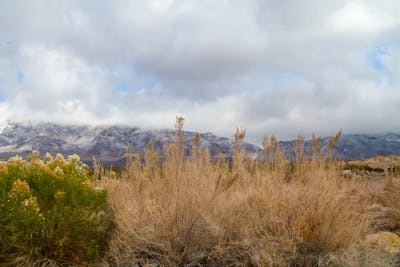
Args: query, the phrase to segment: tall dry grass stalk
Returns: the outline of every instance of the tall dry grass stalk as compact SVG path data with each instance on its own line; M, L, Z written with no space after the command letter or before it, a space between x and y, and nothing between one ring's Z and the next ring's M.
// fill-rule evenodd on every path
M111 266L299 266L317 266L322 264L329 255L335 255L347 249L362 238L367 227L366 217L362 205L352 197L357 189L352 181L344 180L335 161L324 159L319 155L307 161L303 156L303 151L298 150L299 160L294 163L286 161L275 137L265 137L263 143L265 156L264 160L252 160L239 148L235 151L232 164L219 159L213 161L207 150L200 148L198 134L194 139L190 157L184 157L181 150L182 136L178 135L177 142L164 147L164 159L160 160L160 155L149 145L142 160L141 154L130 154L125 171L117 179L109 173L101 176L101 182L108 192L109 203L115 214L115 229L104 264ZM244 131L237 130L235 136L238 142L244 139ZM320 139L315 138L315 151L320 152ZM303 146L303 139L298 137L299 149Z
M386 208L385 212L388 220L388 225L395 231L400 235L400 193L399 195L400 189L400 181L399 177L396 177L393 173L389 173L388 177L386 178L384 190L378 197L378 201Z

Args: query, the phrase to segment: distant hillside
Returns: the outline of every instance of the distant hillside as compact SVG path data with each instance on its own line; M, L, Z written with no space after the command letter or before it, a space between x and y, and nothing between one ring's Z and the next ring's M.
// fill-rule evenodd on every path
M390 133L385 134L365 134L343 135L341 137L335 148L334 158L344 160L356 160L365 159L378 156L400 155L400 134ZM288 141L284 142L280 142L280 146L284 149L285 153L288 157L293 157L294 155L293 149L294 141ZM311 149L311 141L305 141L305 153L309 156ZM330 138L323 138L322 142L322 146L325 146Z
M94 156L103 164L109 166L123 166L126 149L130 147L136 152L143 152L147 144L153 140L155 150L161 150L164 144L170 142L174 142L176 134L174 130L145 130L137 128L127 127L99 127L77 126L68 126L49 123L9 123L4 129L0 135L0 160L6 160L11 156L17 154L24 155L28 154L33 150L38 150L43 154L47 152L54 154L59 153L66 155L75 153L79 155L84 162L91 164ZM224 157L231 157L233 149L233 144L228 138L218 137L211 133L200 133L200 146L209 149L210 153L213 157L220 155ZM183 131L185 139L185 148L188 154L195 134L194 132ZM258 153L262 150L255 145L244 143L243 145L248 153Z
M130 127L99 127L77 126L68 126L50 123L8 123L0 135L0 160L6 160L13 155L27 155L33 150L39 150L42 155L46 152L53 154L60 153L66 155L77 153L85 163L91 164L94 156L106 166L123 166L126 149L130 147L137 152L143 152L147 144L152 140L156 149L161 151L163 144L175 141L175 130L146 130ZM389 133L391 134L371 135L362 134L356 135L343 135L336 146L335 158L355 160L383 155L400 155L400 134ZM211 133L201 133L200 138L200 146L209 149L211 156L221 155L228 158L232 156L233 146L232 141L227 138L217 136ZM288 158L292 158L294 141L282 141L280 144ZM185 139L185 151L189 153L194 132L183 131ZM255 154L263 152L260 147L245 142L243 146L248 153ZM305 145L306 154L310 152L311 144L308 140ZM324 146L330 138L324 138L322 142Z

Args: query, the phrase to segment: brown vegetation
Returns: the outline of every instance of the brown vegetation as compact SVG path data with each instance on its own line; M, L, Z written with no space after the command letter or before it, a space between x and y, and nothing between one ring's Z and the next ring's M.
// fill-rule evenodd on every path
M100 172L100 183L108 190L108 202L115 214L115 230L110 240L108 252L103 264L107 266L335 266L387 266L393 263L391 257L378 249L368 247L364 241L369 222L367 209L372 198L360 192L354 179L344 179L341 164L321 155L321 137L313 137L313 157L306 160L302 148L305 140L300 136L297 140L296 162L286 162L275 137L265 137L263 143L265 156L260 160L252 160L236 145L232 165L220 159L212 160L207 150L200 148L195 137L190 157L183 157L181 131L183 120L177 121L177 143L165 146L163 160L150 143L142 160L141 154L129 154L127 167L117 178L114 172ZM243 141L246 131L237 129L235 135L235 142ZM329 144L329 152L340 137L340 132Z

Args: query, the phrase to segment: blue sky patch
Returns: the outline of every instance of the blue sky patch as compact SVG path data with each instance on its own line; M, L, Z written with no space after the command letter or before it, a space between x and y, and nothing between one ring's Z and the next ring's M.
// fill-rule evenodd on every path
M302 75L290 72L284 71L275 71L273 72L267 76L265 78L263 82L267 87L267 88L274 89L274 88L284 86L296 84L303 84L307 82L307 79Z
M20 84L21 83L24 81L25 75L22 71L18 71L17 76L17 80Z
M5 82L4 80L0 79L0 102L2 102L6 99L5 98L2 91L1 93L2 88L3 89Z
M13 43L11 40L7 39L5 40L0 40L0 47L10 47L14 44Z
M378 72L380 76L379 78L375 80L375 85L380 87L384 86L393 87L396 85L396 80L391 69L384 63L384 57L390 55L390 50L389 46L385 44L386 45L379 45L373 48L367 55L368 64L369 64L371 68Z
M367 56L370 66L374 69L378 71L381 71L386 69L386 67L382 59L382 57L388 54L389 53L389 49L387 45L380 45L378 46L377 46L371 51L367 54Z
M2 87L3 87L4 81L0 79L0 102L3 102L4 101L4 97L1 91Z
M116 85L115 87L117 91L122 92L136 92L142 90L150 90L154 88L159 84L158 80L148 75L138 76L133 66L128 64L120 65L115 68L114 76L115 76Z
M116 89L120 92L128 92L131 87L128 83L124 82L118 82L116 86Z
M152 78L145 78L144 80L140 81L127 81L121 80L123 81L118 81L116 85L116 89L120 92L135 92L143 89L148 90L154 89L158 84L159 84L157 80Z

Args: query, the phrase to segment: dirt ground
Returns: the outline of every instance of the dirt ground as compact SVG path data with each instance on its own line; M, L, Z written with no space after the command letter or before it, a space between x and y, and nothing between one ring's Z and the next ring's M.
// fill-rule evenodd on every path
M395 228L393 221L389 219L388 212L389 208L384 205L381 200L384 196L386 192L387 186L391 179L400 179L400 156L390 156L388 157L378 157L364 160L354 161L349 161L344 163L344 176L353 180L359 189L355 196L358 200L364 202L370 219L370 223L368 231L371 233L379 231L389 231Z

